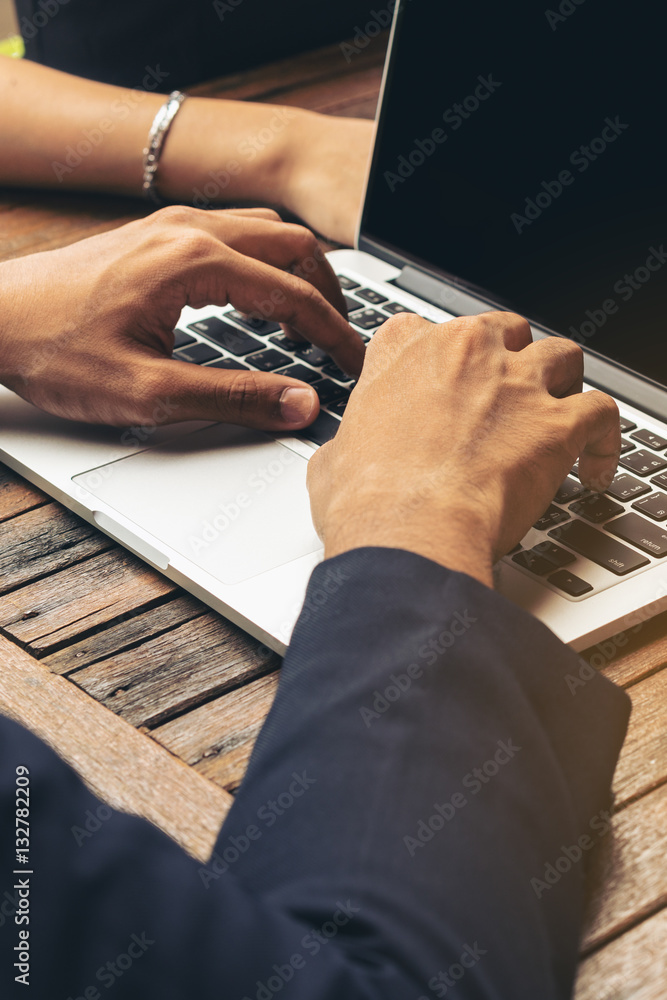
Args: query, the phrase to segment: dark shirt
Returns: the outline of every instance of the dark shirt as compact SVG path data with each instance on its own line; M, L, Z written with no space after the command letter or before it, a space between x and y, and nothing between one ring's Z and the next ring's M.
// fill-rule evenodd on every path
M16 7L28 59L84 77L123 86L167 92L349 38L371 21L373 34L390 23L390 9L386 1L375 6L380 18L373 16L371 0L337 0L336 4L307 0L187 0L16 0Z
M563 1000L570 995L576 965L586 862L609 828L610 783L628 719L628 697L600 676L573 686L582 661L539 622L475 580L405 551L359 549L321 564L313 573L300 619L283 666L278 694L254 750L245 779L207 865L195 862L148 822L103 808L98 830L84 838L76 832L101 805L67 766L29 733L7 720L0 721L0 994L42 1000L107 997L171 1000L420 1000L453 995L462 1000ZM20 902L14 884L16 765L29 767L31 805L30 990L13 982Z

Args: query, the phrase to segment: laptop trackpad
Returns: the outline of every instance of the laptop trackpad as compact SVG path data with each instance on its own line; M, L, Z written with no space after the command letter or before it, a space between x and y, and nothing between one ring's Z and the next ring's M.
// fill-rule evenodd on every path
M306 485L307 460L264 434L237 427L217 424L76 476L72 480L120 513L225 584L236 584L322 548L312 524Z

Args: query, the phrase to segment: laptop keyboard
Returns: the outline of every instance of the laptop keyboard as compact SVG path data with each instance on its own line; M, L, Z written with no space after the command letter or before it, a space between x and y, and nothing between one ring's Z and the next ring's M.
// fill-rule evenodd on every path
M578 479L576 464L559 488L554 499L522 541L505 559L521 572L570 600L586 599L667 556L667 491L667 442L666 438L622 415L623 446L618 473L604 495L586 490ZM279 324L230 310L219 316L206 317L175 330L174 358L208 367L275 372L310 383L319 395L321 410L313 425L298 432L300 436L319 446L334 437L355 383L321 348L286 338ZM390 316L413 309L347 275L339 275L351 324L366 342Z
M224 313L223 317L209 316L175 330L174 358L191 363L231 370L251 370L281 374L312 384L320 399L321 411L313 424L298 434L319 446L335 436L354 384L353 378L340 369L324 351L308 343L290 340L275 322L246 316L232 309ZM339 276L351 323L365 342L389 318L397 313L413 311L408 307L390 300L389 296L368 287L348 276Z

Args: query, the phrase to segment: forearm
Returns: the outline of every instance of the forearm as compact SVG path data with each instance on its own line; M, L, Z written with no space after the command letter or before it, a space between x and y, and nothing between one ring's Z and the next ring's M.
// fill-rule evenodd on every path
M341 944L360 963L377 942L376 962L391 953L397 975L414 976L416 992L429 993L428 981L458 962L466 944L485 953L460 988L462 997L565 998L571 989L582 913L583 864L576 865L556 886L539 886L546 868L584 833L593 845L608 826L609 789L627 718L627 698L598 676L573 697L564 678L579 669L579 659L535 620L477 582L405 552L371 549L353 552L320 566L312 579L304 611L285 662L278 695L217 848L218 856L253 823L261 829L261 841L228 868L249 892L280 898L286 910L325 917L328 901L350 898L360 911ZM303 771L312 783L286 810L279 794ZM277 802L273 822L262 804Z
M0 184L91 189L121 194L140 195L142 183L142 154L153 118L165 99L169 78L156 66L133 91L85 80L25 61L0 57ZM246 199L282 202L284 176L289 167L287 135L298 130L307 112L235 101L221 101L192 97L182 106L166 140L157 178L157 188L166 200L192 202L200 191L211 203Z

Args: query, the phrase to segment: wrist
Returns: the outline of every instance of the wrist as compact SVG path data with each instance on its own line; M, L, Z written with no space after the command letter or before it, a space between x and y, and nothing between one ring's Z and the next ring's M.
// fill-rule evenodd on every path
M356 548L372 546L406 550L425 557L449 569L467 574L489 587L493 586L494 547L489 527L482 518L468 510L443 507L424 516L402 518L398 516L386 517L379 513L377 503L360 510L349 508L338 515L328 516L322 532L325 544L325 558L331 558Z
M156 179L156 189L165 200L186 202L204 208L232 201L255 201L283 205L291 176L298 146L297 134L304 112L296 108L255 104L241 101L224 101L206 98L190 97L184 102L166 140Z

